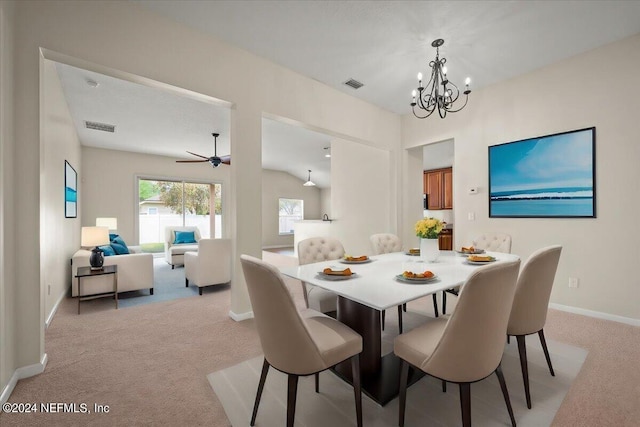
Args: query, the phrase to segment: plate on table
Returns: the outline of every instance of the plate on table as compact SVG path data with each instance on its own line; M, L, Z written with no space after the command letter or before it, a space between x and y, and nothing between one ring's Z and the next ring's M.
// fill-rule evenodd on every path
M423 284L431 282L437 279L439 277L436 275L431 276L433 277L424 278L426 277L418 278L414 278L406 277L401 274L399 274L395 276L396 280L397 280L404 283L419 284Z
M483 265L491 263L496 261L496 258L491 256L488 257L491 259L485 260L472 260L467 257L466 262L466 263L474 265Z
M372 258L366 257L366 259L359 259L363 257L356 257L358 258L351 259L343 258L338 261L344 264L361 264L368 263L374 260L370 259Z
M481 254L485 252L483 249L474 249L473 252L472 252L468 250L460 250L456 249L455 252L462 255L466 255Z
M327 274L323 272L318 272L318 276L322 279L324 280L335 281L345 280L353 278L358 277L358 274L354 272L353 271L351 275L331 274Z
M405 255L414 256L420 256L420 250L418 249L410 249L410 250L405 252Z

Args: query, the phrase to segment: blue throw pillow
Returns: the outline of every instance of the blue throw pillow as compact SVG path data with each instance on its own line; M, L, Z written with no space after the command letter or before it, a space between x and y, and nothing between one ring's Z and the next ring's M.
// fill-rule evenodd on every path
M109 234L109 240L112 241L116 238L120 236L118 234L110 233Z
M120 236L116 235L116 237L112 239L111 244L111 246L117 255L128 254L130 253L126 244L122 238Z
M186 232L176 231L175 234L175 239L173 243L176 244L180 244L197 243L195 239L194 232Z
M106 256L112 256L116 255L116 254L113 248L109 245L102 245L104 246L99 246L99 250L100 248L103 252L103 254L106 258Z

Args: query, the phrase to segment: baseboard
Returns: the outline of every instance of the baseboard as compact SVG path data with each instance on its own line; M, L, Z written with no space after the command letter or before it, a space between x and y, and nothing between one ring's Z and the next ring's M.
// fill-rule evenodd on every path
M70 286L69 289L63 293L62 294L57 301L54 306L46 320L45 324L45 328L49 327L52 320L57 311L58 308L64 299L67 297L71 290Z
M18 381L18 380L34 376L44 372L46 365L48 361L48 357L46 353L42 357L40 363L38 363L19 368L15 370L8 383L5 387L0 395L0 404L7 402Z
M590 310L569 306L554 303L550 303L548 307L558 310L587 316L601 319L613 321L630 325L635 326L640 326L640 319L636 319Z
M241 321L253 318L254 316L253 311L246 312L244 313L238 314L232 311L229 311L229 316L235 321Z

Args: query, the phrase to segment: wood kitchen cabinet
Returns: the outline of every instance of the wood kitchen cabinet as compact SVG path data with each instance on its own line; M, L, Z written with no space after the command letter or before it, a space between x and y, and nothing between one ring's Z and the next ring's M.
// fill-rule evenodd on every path
M427 209L430 210L453 209L453 199L452 195L453 181L452 168L444 168L435 170L425 171L423 176L424 192L427 196Z

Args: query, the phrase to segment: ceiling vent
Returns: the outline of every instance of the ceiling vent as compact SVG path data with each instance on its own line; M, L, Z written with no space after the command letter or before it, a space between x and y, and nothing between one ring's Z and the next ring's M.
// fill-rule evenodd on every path
M364 84L354 79L350 79L343 83L346 85L354 89L358 89L364 85Z
M97 122L85 121L85 127L88 129L96 130L113 133L115 132L115 125L113 125L102 123Z

